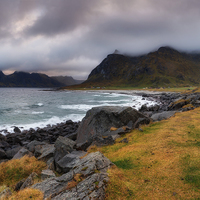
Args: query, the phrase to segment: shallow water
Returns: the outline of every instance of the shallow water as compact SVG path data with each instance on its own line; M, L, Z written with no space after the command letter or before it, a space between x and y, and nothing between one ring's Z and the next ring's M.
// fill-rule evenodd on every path
M44 127L48 125L48 124L52 125L58 123L71 119L73 121L80 121L85 115L87 111L93 107L100 106L132 106L138 110L143 104L147 104L152 105L156 103L151 101L146 100L142 100L142 96L136 96L123 94L107 93L90 92L80 91L47 91L42 89L34 88L0 88L0 133L2 133L6 130L13 133L13 127L16 126L20 127L21 130L39 127Z

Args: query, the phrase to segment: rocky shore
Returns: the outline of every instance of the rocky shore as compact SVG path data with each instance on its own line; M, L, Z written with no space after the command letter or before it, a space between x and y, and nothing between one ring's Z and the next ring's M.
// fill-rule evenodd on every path
M11 159L18 159L25 155L32 156L47 163L48 169L42 172L43 181L34 185L28 185L28 187L36 188L40 190L44 193L44 198L59 199L104 199L106 186L109 180L106 170L113 165L106 157L99 152L87 154L87 148L93 145L101 146L114 144L116 139L120 137L120 135L125 134L136 128L141 129L139 125L148 124L153 121L158 121L166 119L172 116L177 112L182 112L193 109L200 106L200 93L193 92L184 94L176 93L148 93L140 92L136 94L143 97L157 102L155 106L148 107L143 104L139 111L129 107L97 107L90 109L80 123L70 121L45 128L32 129L21 132L16 126L13 134L9 133L6 135L0 135L0 163L5 162ZM26 179L16 186L19 190L26 187ZM54 170L63 175L59 177L55 177ZM77 183L72 186L69 184L73 182ZM123 140L119 142L128 142L128 140Z

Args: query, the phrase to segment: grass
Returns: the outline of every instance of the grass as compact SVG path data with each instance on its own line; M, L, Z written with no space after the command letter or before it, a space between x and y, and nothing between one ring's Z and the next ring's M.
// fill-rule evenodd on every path
M99 150L115 164L115 167L109 169L110 182L107 187L106 200L143 199L198 199L200 195L200 122L200 108L197 109L182 113L178 113L173 117L167 120L153 123L147 126L142 126L143 132L135 130L125 135L121 138L117 139L116 144L99 148L94 146L89 151L93 151ZM118 142L126 137L130 143L126 144L120 143Z
M46 168L46 164L44 162L40 161L38 161L35 157L31 157L25 156L23 158L19 159L14 159L0 164L0 184L1 186L5 185L9 187L13 188L16 183L24 178L26 178L33 172L37 172L35 173L40 174L42 170Z

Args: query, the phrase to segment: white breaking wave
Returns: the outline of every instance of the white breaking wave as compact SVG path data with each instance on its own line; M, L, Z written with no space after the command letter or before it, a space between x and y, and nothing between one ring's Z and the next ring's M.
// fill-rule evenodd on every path
M37 105L41 107L41 106L45 105L42 103L38 103Z
M34 111L31 113L35 115L39 114L43 114L44 112L43 111L39 112L40 111L36 112L38 111Z
M36 130L38 128L43 128L48 126L46 125L55 125L59 123L64 122L68 120L71 120L75 122L81 121L85 115L86 114L69 114L69 115L59 118L61 117L54 116L49 119L45 119L40 122L27 124L21 124L15 125L17 124L11 124L0 126L0 133L4 134L5 136L6 132L2 130L6 130L11 133L14 133L14 127L17 126L21 131L26 130L30 130L28 129L32 128Z

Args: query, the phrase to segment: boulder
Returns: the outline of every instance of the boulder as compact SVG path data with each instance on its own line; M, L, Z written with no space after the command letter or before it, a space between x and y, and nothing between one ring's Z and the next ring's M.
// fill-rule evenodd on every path
M48 143L37 141L38 140L33 140L35 141L31 141L27 146L27 149L33 153L35 152L35 147L38 145L44 145Z
M54 148L54 145L50 144L46 144L44 145L39 145L35 146L34 156L36 157L36 158L40 156L45 152L50 150L50 149Z
M0 194L0 200L8 199L9 197L10 195L11 197L12 193L10 189L11 188L7 188L3 190Z
M159 121L167 119L173 116L176 112L177 111L165 111L161 113L157 113L151 116L151 117L153 120L154 121Z
M26 155L30 156L29 157L33 156L33 154L25 148L24 147L22 148L16 153L12 159L19 159Z
M42 170L41 175L41 180L46 180L44 179L56 177L55 173L51 170L49 169L45 170Z
M111 136L113 132L109 130L112 127L120 128L124 126L127 126L127 124L132 124L130 128L134 128L133 126L136 121L140 118L148 118L141 113L134 109L130 107L108 106L104 106L100 107L95 107L88 111L82 121L77 131L77 148L80 148L80 146L87 146L86 149L92 142L94 137L98 136L102 136L104 133L110 131L110 134Z
M15 156L13 155L16 155L18 151L22 148L22 146L18 146L14 148L6 151L7 156L10 160L11 159Z
M108 181L108 175L106 172L107 170L112 164L104 155L99 152L89 154L85 157L81 159L74 165L73 169L59 177L49 178L43 181L32 186L32 188L41 190L44 194L44 198L51 198L52 200L69 199L105 199L105 191L106 185Z
M79 159L86 154L86 152L80 151L74 151L69 154L67 154L57 162L55 162L56 167L56 171L60 173L62 172L63 173L69 172L75 165L77 163L81 160Z
M65 137L59 136L56 141L55 144L55 152L54 157L56 163L58 161L62 158L67 154L73 151L75 149L73 149L76 143L72 140Z
M149 119L151 118L137 118L139 119L135 122L134 127L135 128L139 128L140 125L149 124L151 120Z
M2 149L0 147L0 161L2 159L6 159L7 157L6 152Z
M54 145L45 145L45 148L43 150L41 155L36 159L41 160L45 162L46 162L51 158L53 157L55 152L55 148Z
M34 178L38 175L34 172L32 172L29 176L24 182L20 188L20 190L22 190L33 185L34 181Z

